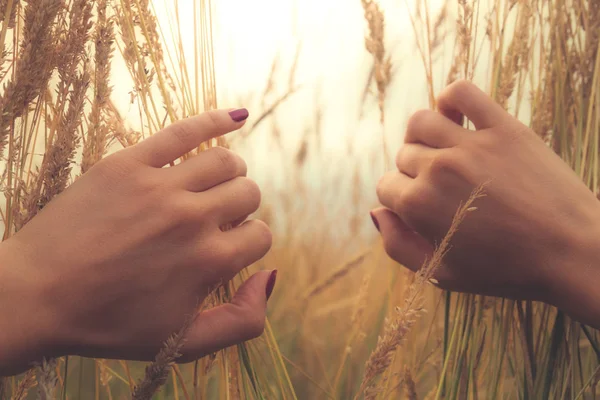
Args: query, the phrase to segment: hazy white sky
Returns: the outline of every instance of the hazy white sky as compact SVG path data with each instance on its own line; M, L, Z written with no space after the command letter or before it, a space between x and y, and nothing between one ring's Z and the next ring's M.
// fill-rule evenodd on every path
M249 122L263 111L260 101L275 56L280 56L280 70L276 84L276 94L282 94L287 87L288 75L297 47L301 42L301 49L295 80L303 88L282 105L275 117L280 130L284 151L273 146L270 136L273 127L270 122L263 124L245 145L237 149L246 159L256 180L266 179L277 182L286 179L285 174L264 174L265 170L280 170L297 150L300 141L314 119L316 108L322 112L322 148L327 159L309 160L307 168L311 181L317 182L322 175L333 168L355 168L356 163L368 164L372 154L380 155L382 130L374 96L369 96L365 114L361 116L361 99L372 61L365 49L366 24L360 0L213 0L215 7L214 43L220 107L248 107L251 114ZM386 46L392 57L394 75L387 99L385 130L392 158L402 141L404 123L412 112L427 106L425 75L421 59L417 53L407 5L415 0L381 0L386 17ZM124 78L127 74L122 67L115 75L115 98L123 109L128 109L131 120L137 120L137 107L129 104L130 81ZM193 0L179 0L180 25L185 45L192 55L193 41ZM171 0L155 0L156 12L163 27L168 26ZM375 161L377 172L364 167L365 179L373 182L384 169L382 161ZM350 163L345 157L349 142L359 153ZM434 17L443 2L439 0L429 0L429 7ZM452 52L450 47L445 58ZM440 75L438 81L446 78Z
M358 129L359 102L369 71L371 60L364 47L366 25L360 0L213 0L214 5L216 64L220 106L246 106L254 115L263 111L254 104L239 104L239 100L259 96L264 89L274 58L278 55L282 58L278 84L280 93L285 90L287 75L299 42L301 49L295 81L303 87L282 109L286 127L293 132L286 132L287 137L298 137L300 132L294 132L294 127L303 128L304 122L313 115L315 106L324 107L326 112L323 129L331 146L339 145L339 140ZM387 43L392 54L396 75L395 84L390 94L389 126L394 126L410 112L424 104L424 73L414 48L414 41L406 4L413 0L382 0L381 4L386 13L387 25L386 29ZM193 0L179 0L181 31L190 54L193 47ZM123 108L132 110L131 118L135 120L136 110L128 104L131 85L116 83L116 97ZM172 0L155 0L156 11L163 28L169 24L167 4L172 5ZM377 130L377 108L369 107L369 112L361 123ZM430 0L432 9L439 8L440 0ZM126 77L125 71L121 70L115 77ZM314 102L319 97L319 106Z

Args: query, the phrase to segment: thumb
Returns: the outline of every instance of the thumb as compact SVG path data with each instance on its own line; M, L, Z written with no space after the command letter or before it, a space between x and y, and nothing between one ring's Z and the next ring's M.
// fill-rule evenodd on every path
M422 265L426 258L430 258L433 253L433 248L428 241L410 228L402 221L398 215L386 208L379 208L371 211L371 216L376 228L380 231L383 241L384 248L389 256L396 261L411 270L416 272Z
M189 362L222 349L260 336L264 330L266 314L267 301L275 285L277 270L271 271L260 271L251 276L238 290L230 303L224 304L201 313L196 319L188 332L186 343L182 351L183 355L179 362Z

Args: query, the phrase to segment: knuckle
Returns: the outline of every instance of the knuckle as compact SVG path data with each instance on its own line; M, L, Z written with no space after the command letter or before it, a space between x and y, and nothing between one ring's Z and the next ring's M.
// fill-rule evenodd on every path
M449 85L445 88L440 96L440 98L451 100L463 98L472 88L473 84L465 79L459 79Z
M225 148L221 147L216 147L211 149L212 153L216 159L219 166L229 174L235 176L238 172L240 165L243 161L236 154L229 150Z
M272 232L269 227L265 222L258 220L253 221L256 227L256 232L253 234L258 243L260 243L264 249L264 253L268 252L272 245L273 241L273 237Z
M421 109L412 114L407 123L407 137L411 133L416 131L431 118L431 115L434 111L426 109Z
M376 186L376 194L380 202L383 196L384 188L383 190L384 184L384 177L381 177L378 182Z
M382 201L384 198L387 191L388 186L389 186L388 182L392 174L391 172L387 172L382 176L380 177L376 187L376 193L379 200Z
M250 207L255 211L259 208L261 201L261 190L256 182L246 177L241 177L243 178L239 178L241 189L240 188L241 194L247 201Z
M409 190L404 190L397 195L394 199L392 207L393 211L397 213L402 215L406 209L410 209L412 204L413 198L409 194Z
M141 171L138 173L133 173L128 176L128 185L135 191L133 192L143 196L148 196L150 199L153 194L161 193L165 188L165 183L163 179L158 179L150 173L146 173L146 171Z
M419 211L427 201L427 195L422 187L418 185L412 185L405 188L395 199L394 210L395 211L403 216L410 217L420 214Z
M232 278L237 273L244 268L248 266L246 262L246 255L242 249L226 239L222 239L216 243L215 249L217 261L217 263L220 267L221 273L223 275L228 279Z
M400 148L400 149L396 154L395 162L397 167L400 169L402 164L403 164L404 159L405 159L406 145L405 145Z
M245 240L252 243L251 247L240 247L235 243L224 237L217 238L208 245L208 247L213 255L213 261L223 270L229 271L228 274L234 275L239 271L265 256L272 247L273 237L271 230L264 222L257 220L253 220L248 222L252 227L246 231Z
M449 87L454 89L457 90L462 91L467 90L473 86L473 84L467 80L463 78L461 78L452 83Z
M106 157L97 162L90 170L112 180L115 179L119 179L127 177L135 170L135 164L131 158L125 156L124 151L122 151Z
M236 258L238 258L238 251L237 247L227 240L221 240L216 243L215 248L216 255L219 260L221 265L229 265L233 263Z
M456 156L449 152L441 152L432 158L429 168L430 173L435 176L436 175L444 174L455 171L459 165L459 161Z

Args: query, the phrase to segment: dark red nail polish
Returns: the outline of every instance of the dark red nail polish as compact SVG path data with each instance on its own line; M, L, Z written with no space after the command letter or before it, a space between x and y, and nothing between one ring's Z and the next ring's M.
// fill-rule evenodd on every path
M266 286L266 296L267 300L269 299L273 291L276 282L277 274L278 270L273 270L270 275Z
M372 219L374 225L379 232L380 230L378 221L374 215L373 212L370 212L370 215Z
M236 122L240 122L245 120L248 118L249 114L248 110L244 108L240 109L238 109L230 111L229 114L231 116L232 120Z

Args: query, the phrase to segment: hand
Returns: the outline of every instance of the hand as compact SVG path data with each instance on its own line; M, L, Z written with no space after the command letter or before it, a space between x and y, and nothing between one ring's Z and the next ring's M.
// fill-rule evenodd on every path
M417 270L446 233L460 203L465 202L475 187L488 182L484 188L485 196L474 203L477 210L467 216L454 237L451 249L436 276L440 287L450 290L518 299L541 300L575 310L583 295L577 293L591 278L598 285L598 240L600 217L599 203L594 195L571 169L533 132L509 114L474 85L458 81L444 90L439 99L440 112L420 111L411 118L406 131L405 142L396 159L397 171L387 173L378 184L378 196L384 208L373 210L372 215L381 232L387 253L394 259L412 270ZM463 115L474 123L476 131L464 129L462 123ZM594 265L594 273L590 275L590 265ZM597 292L593 285L589 291Z
M40 358L70 354L92 357L151 360L171 334L176 333L214 287L231 279L241 270L264 256L271 246L271 232L263 222L256 220L238 224L259 208L260 192L256 184L246 177L246 163L239 157L225 148L212 148L171 168L161 168L208 140L239 128L244 124L235 120L246 110L229 115L227 111L213 111L173 124L145 141L105 158L55 199L13 237L0 245L0 327L0 374L15 373L26 369L29 362ZM239 290L232 302L201 313L191 327L183 353L188 361L231 345L259 336L263 332L266 302L274 283L275 273L264 271L253 275ZM223 232L219 227L233 223L234 229Z

